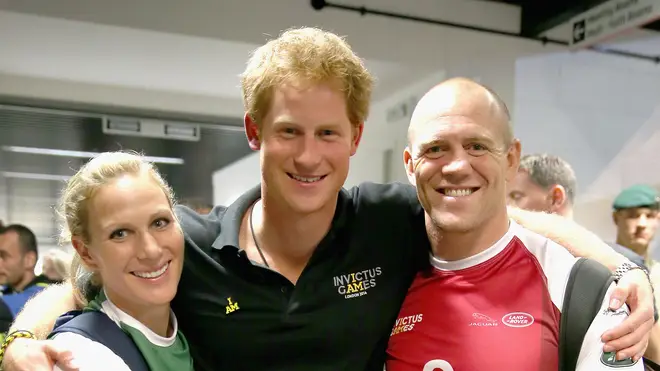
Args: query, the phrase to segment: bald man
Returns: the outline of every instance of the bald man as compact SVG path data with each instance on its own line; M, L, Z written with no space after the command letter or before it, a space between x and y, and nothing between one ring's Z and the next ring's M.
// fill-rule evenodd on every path
M410 288L389 340L387 366L388 371L475 370L514 371L557 371L558 365L559 325L565 284L576 259L563 248L544 237L522 227L509 219L506 204L506 184L516 176L522 145L513 137L508 110L494 92L470 80L453 78L433 88L419 102L413 114L409 129L409 143L403 154L409 181L414 185L425 212L426 227L432 247L431 268L417 276ZM643 364L630 358L616 360L614 354L604 353L600 334L620 323L630 314L626 306L614 311L609 310L605 300L584 339L576 370L587 371L609 370L613 367L628 370L643 370Z

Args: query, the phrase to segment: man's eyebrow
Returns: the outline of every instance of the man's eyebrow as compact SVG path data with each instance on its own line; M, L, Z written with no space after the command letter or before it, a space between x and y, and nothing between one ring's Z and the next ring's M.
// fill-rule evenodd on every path
M494 144L498 142L490 136L486 134L472 134L462 139L463 142L471 142L475 141L480 142L484 142L488 144ZM431 145L444 143L449 140L438 135L432 135L427 138L419 143L418 147L425 147Z
M492 144L496 143L496 140L490 136L486 134L474 134L465 138L466 141L477 141L486 142L490 144Z
M430 139L423 141L419 142L414 148L416 153L419 153L427 148L441 144L447 141L440 138L430 138Z

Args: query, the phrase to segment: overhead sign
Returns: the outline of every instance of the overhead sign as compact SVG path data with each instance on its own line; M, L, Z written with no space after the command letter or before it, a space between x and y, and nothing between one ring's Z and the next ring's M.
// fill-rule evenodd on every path
M610 38L619 33L645 25L654 21L660 18L660 0L611 0L590 9L573 18L570 22L572 33L570 46L575 49L585 48Z

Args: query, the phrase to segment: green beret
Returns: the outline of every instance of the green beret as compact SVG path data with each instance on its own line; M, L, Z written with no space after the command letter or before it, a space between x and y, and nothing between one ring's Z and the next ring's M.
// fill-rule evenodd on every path
M660 202L660 198L657 191L652 187L645 185L634 185L623 190L615 199L613 203L613 209L622 209L642 207L648 207L657 208Z

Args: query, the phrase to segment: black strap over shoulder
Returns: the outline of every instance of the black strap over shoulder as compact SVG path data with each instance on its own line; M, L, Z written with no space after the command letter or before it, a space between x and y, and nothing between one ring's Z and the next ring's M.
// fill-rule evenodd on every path
M60 333L70 332L80 335L104 345L111 350L125 362L132 371L150 371L148 366L144 358L131 338L114 322L104 313L96 311L83 312L77 311L67 313L59 318L56 323L55 328L51 333L50 336Z
M614 279L609 269L594 260L588 259L579 259L572 268L567 284L564 298L560 324L559 351L559 371L574 371L577 365L578 358L584 338L590 326L600 309L608 289Z
M652 361L645 359L644 360L645 371L660 371L660 365Z

